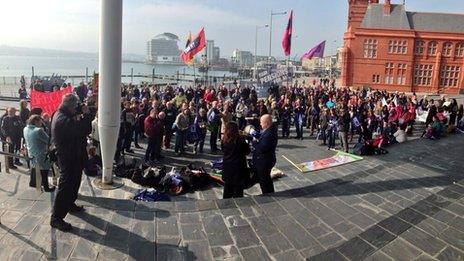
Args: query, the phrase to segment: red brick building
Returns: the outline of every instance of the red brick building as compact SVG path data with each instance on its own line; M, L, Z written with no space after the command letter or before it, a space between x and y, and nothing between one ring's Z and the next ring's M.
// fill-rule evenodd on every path
M391 4L390 0L381 3L377 0L349 0L348 26L344 38L344 45L342 53L342 69L341 86L368 87L393 91L410 92L445 93L464 93L464 15L454 14L415 12L405 11L405 4Z

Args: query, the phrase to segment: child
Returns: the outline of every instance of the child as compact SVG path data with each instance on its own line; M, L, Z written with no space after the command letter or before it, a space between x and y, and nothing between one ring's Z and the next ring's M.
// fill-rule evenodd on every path
M102 166L102 162L101 157L97 155L96 151L96 147L92 146L91 146L88 151L89 158L85 165L84 170L85 174L89 176L97 176L101 170Z

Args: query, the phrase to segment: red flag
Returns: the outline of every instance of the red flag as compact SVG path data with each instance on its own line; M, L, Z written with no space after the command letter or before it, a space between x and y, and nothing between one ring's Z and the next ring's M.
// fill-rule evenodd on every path
M202 28L199 33L195 35L195 36L182 52L181 54L181 58L184 63L188 64L198 52L199 52L206 46L206 42L205 37L204 28Z
M30 95L31 99L31 109L36 108L41 108L43 111L43 113L47 113L51 116L57 109L61 103L63 96L68 93L72 93L72 89L71 87L67 87L67 88L60 90L52 92L47 92L47 93L34 90L32 90Z
M291 43L292 29L293 11L292 9L289 16L289 17L287 26L283 36L282 45L285 55L285 56L289 56L291 52Z

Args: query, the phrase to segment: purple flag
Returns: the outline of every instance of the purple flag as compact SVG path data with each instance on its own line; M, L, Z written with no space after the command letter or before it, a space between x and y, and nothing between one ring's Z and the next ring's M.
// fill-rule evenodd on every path
M315 57L317 57L322 58L324 54L325 46L325 42L327 41L324 41L320 43L307 52L302 56L302 59L311 59Z

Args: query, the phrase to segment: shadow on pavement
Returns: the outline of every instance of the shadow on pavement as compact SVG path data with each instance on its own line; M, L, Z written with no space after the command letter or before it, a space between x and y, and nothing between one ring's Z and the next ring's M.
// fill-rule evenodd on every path
M76 229L72 231L74 235L95 243L108 247L117 251L127 252L130 257L136 260L168 260L177 259L180 257L186 260L195 260L197 259L193 252L188 250L188 246L184 246L156 243L152 240L148 239L114 224L105 224L106 221L97 217L84 212L76 216L97 229L107 233L101 234L95 231L84 228Z

